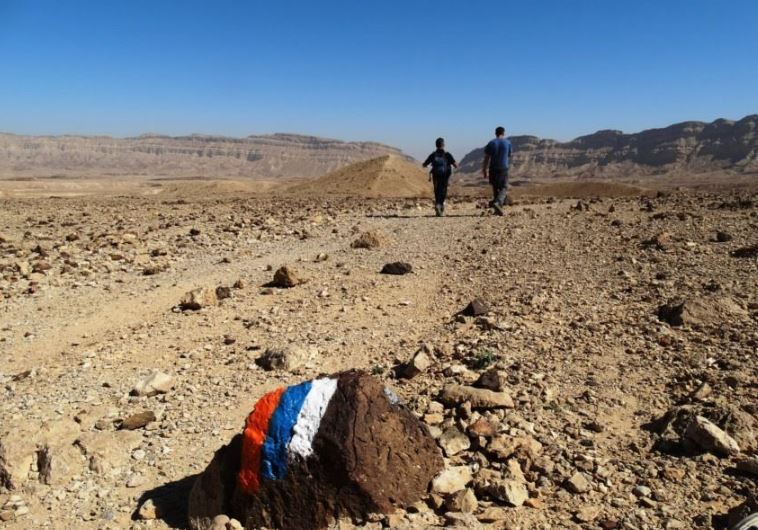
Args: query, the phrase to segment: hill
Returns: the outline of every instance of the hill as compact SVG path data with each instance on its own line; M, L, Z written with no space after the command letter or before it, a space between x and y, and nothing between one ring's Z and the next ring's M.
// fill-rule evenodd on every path
M738 121L720 119L710 123L691 121L675 124L665 128L644 130L638 133L628 134L615 130L605 130L564 142L530 136L513 136L509 138L514 146L514 161L513 176L528 178L576 177L609 178L669 175L679 173L704 173L718 171L727 171L742 175L758 173L758 115L750 115ZM461 161L461 173L472 175L479 174L483 157L483 147L467 154Z
M386 155L373 159L356 163L315 179L287 187L287 191L297 194L317 194L365 197L377 198L382 197L402 198L407 197L426 197L431 196L432 186L428 179L428 173L419 166L413 164L403 158L393 155Z
M153 135L125 138L74 136L22 136L10 134L0 134L0 178L37 177L105 177L212 178L255 179L310 178L319 176L349 164L387 154L408 158L399 149L374 142L347 142L310 136L279 134L238 138L218 136L196 135L176 137Z

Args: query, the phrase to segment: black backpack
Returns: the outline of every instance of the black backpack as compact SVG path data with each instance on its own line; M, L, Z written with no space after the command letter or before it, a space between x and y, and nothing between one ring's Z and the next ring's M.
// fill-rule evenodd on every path
M448 176L449 166L448 168L447 153L436 153L432 161L432 175L437 178L443 178Z

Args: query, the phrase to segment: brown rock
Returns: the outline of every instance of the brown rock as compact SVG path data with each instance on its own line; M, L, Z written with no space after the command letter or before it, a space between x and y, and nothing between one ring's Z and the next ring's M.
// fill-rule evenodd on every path
M206 288L197 288L186 293L180 301L180 308L184 310L199 310L205 307L216 305L218 302L217 296L215 290Z
M463 309L461 313L466 316L478 316L483 315L489 312L490 308L488 304L483 300L479 298L475 298Z
M507 374L505 371L492 368L480 375L479 379L473 385L480 388L485 388L497 392L504 391L507 387Z
M381 271L382 274L395 275L403 275L408 274L412 272L412 268L411 264L404 262L392 262L384 265Z
M375 249L385 244L386 238L379 231L369 231L361 234L358 239L357 239L351 243L351 248L362 249Z
M658 318L674 326L688 325L713 326L747 317L748 313L731 297L701 297L685 300L671 301L659 307L658 312Z
M425 494L430 482L443 465L439 450L425 427L405 407L399 406L378 380L362 372L351 371L336 375L338 387L327 407L313 442L313 455L306 458L291 453L285 477L277 480L262 479L259 490L254 494L244 493L237 479L241 464L242 435L235 436L230 444L220 449L209 466L196 482L189 499L189 519L192 530L207 529L216 515L224 514L244 522L246 529L264 527L284 529L322 528L340 516L365 520L369 513L390 513L397 507L404 507L417 501Z
M301 284L306 283L304 279L300 277L298 273L292 268L286 266L282 266L275 272L271 286L281 288L291 288Z
M153 411L145 411L140 413L134 414L128 417L121 422L118 427L119 429L128 430L135 430L144 427L150 423L156 421L156 417Z
M740 448L737 442L725 432L707 419L701 416L696 416L690 423L685 433L685 437L704 450L722 456L726 456L735 455L740 453Z
M494 392L490 390L458 385L447 385L443 390L440 396L440 400L446 405L451 406L456 406L468 402L475 409L514 408L514 403L510 395L505 392Z

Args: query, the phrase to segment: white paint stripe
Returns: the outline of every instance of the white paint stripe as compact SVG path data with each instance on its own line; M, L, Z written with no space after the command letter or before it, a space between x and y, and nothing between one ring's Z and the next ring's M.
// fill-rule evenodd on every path
M313 453L312 444L328 405L337 388L337 379L324 378L313 381L310 391L306 397L293 429L293 434L288 447L289 452L305 458Z

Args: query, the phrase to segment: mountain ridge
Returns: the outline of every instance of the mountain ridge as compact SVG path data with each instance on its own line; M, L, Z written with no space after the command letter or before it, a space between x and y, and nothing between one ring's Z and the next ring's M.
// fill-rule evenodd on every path
M686 121L660 128L648 129L633 134L611 129L602 130L564 142L527 135L509 136L514 148L514 160L513 175L526 178L573 176L613 177L663 174L679 171L703 172L717 170L726 170L745 173L758 172L758 114L752 114L737 120L717 119L712 122ZM478 148L467 154L461 161L460 173L473 175L480 171L483 158L483 148Z

